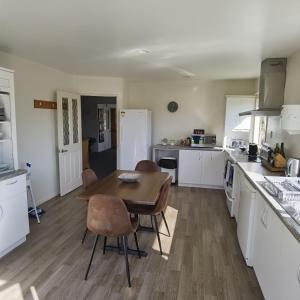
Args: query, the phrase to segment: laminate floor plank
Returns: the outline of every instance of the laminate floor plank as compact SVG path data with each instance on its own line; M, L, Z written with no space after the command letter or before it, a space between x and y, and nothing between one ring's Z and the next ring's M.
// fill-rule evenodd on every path
M55 197L41 206L47 213L41 218L41 224L37 224L34 220L30 220L30 233L26 242L0 260L0 299L7 300L80 299L109 299L113 300L134 299L148 300L152 299L181 300L199 299L204 300L228 299L233 300L263 299L256 277L252 268L246 266L239 247L236 235L236 223L229 216L226 206L224 192L220 190L189 188L172 186L167 209L165 213L171 234L170 238L161 217L158 218L163 251L163 257L159 253L158 241L155 233L138 231L139 247L148 252L148 257L129 257L132 284L132 288L128 288L125 267L124 256L109 251L102 255L102 236L97 246L87 282L83 280L92 249L95 236L88 232L84 245L80 243L86 224L87 202L76 199L76 195L81 192L81 188L63 197ZM151 226L150 217L141 217L142 225ZM135 250L134 239L129 237L129 246ZM116 244L116 239L108 238L108 244Z

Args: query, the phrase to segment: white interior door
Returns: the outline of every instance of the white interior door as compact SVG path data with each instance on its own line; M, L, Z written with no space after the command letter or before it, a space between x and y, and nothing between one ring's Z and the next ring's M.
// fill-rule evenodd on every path
M62 196L80 186L82 183L81 175L82 171L82 145L81 112L81 106L80 95L70 93L61 91L57 91L57 113L58 135L58 145L59 167L60 189L60 195Z

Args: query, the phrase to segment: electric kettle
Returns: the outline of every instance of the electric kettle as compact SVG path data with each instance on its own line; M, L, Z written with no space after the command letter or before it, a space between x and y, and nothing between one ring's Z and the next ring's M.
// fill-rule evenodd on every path
M289 158L287 162L285 174L289 177L300 177L300 159L290 158Z

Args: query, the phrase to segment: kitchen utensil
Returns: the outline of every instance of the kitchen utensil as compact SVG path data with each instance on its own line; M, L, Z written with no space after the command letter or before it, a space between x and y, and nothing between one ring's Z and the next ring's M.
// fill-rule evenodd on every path
M300 159L293 158L289 158L287 162L286 169L286 176L291 177L299 177L300 175Z

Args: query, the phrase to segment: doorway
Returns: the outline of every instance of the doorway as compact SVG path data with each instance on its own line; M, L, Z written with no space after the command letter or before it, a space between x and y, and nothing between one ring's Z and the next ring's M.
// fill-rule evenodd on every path
M116 113L116 97L98 96L91 96L85 95L81 97L82 119L83 152L83 168L89 168L93 169L99 178L103 178L116 170L117 160L117 129L116 120L117 122Z

